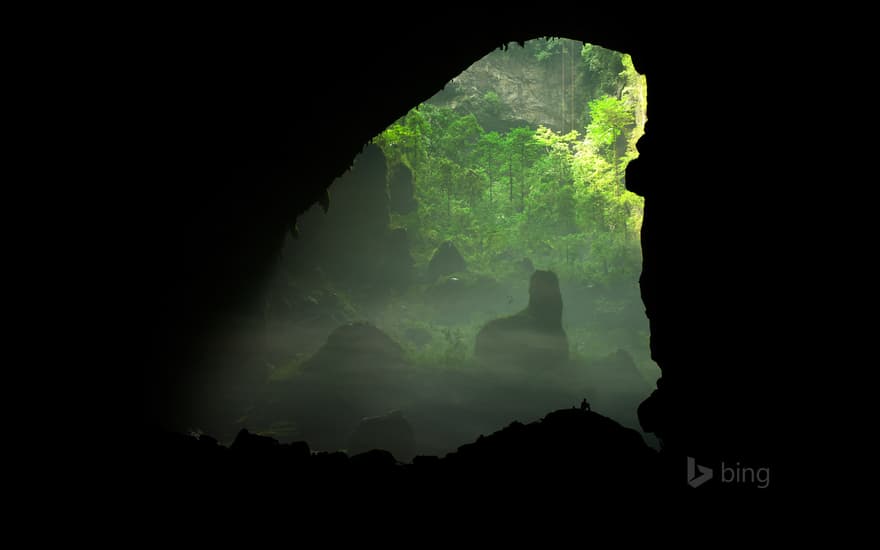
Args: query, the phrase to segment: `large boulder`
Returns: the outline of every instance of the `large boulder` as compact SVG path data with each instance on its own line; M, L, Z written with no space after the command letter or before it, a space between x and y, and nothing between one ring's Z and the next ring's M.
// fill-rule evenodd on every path
M476 338L475 354L481 360L496 363L533 367L544 367L562 364L567 361L569 353L567 336L562 326L562 312L563 304L558 278L552 271L534 271L530 281L529 304L525 309L514 315L490 321L480 330Z
M336 450L344 447L349 436L362 418L380 411L398 408L409 393L409 368L400 345L378 328L368 323L347 323L333 331L319 351L301 365L299 375L289 383L289 388L284 400L289 406L288 413L303 437L318 450Z
M451 241L446 241L439 246L432 257L428 266L428 274L429 280L434 281L439 277L459 272L466 271L467 265L463 257Z
M400 366L404 363L403 348L380 329L367 322L354 322L341 325L329 335L325 344L315 355L304 363L301 369L305 372L335 372L366 373L371 371L392 369Z

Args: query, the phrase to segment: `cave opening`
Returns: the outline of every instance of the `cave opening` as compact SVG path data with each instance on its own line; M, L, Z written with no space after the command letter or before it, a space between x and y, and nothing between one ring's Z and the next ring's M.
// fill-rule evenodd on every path
M180 457L208 456L173 480L219 479L204 475L201 464L240 455L211 445L212 439L170 437L190 429L230 442L238 425L287 441L299 437L292 422L252 423L259 404L279 400L265 381L295 367L293 359L273 356L265 296L272 296L283 237L313 204L323 202L328 185L347 171L369 141L472 64L501 45L549 34L575 37L630 53L651 84L650 128L639 143L640 157L626 169L626 186L647 200L642 235L641 297L650 323L651 357L664 372L650 397L639 405L640 426L663 437L661 459L672 487L686 487L686 456L707 468L725 462L776 467L797 409L786 400L805 395L782 382L798 376L797 365L815 361L813 301L796 282L815 271L813 228L816 218L801 183L815 181L815 162L803 154L816 148L799 137L814 135L811 96L797 92L809 87L815 57L802 54L801 39L791 40L790 21L746 10L700 19L626 8L599 12L593 5L561 10L471 12L437 9L414 26L383 16L347 29L322 27L312 18L280 18L247 26L237 17L223 25L183 24L160 41L150 40L144 56L123 62L145 72L135 105L148 110L152 124L137 132L144 157L119 173L136 175L131 200L121 206L127 217L107 255L133 254L133 305L126 316L101 320L124 329L135 367L116 370L131 375L132 393L112 391L135 404L151 450L167 458L162 474L179 471ZM515 433L513 447L488 463L536 475L558 470L560 457L573 456L562 443L589 442L582 459L601 447L595 430L570 426L549 435L562 446L544 453L523 455L519 449L536 441ZM571 480L630 479L634 468L621 466L614 474L607 464L589 471L573 464ZM605 455L614 459L642 453L638 448ZM522 291L511 297L524 305L528 285L520 281ZM462 461L442 459L450 471L458 471ZM330 336L314 330L315 349ZM431 472L434 464L400 470ZM311 308L323 297L305 293ZM530 257L535 268L557 268ZM760 83L760 93L750 93L749 82ZM474 410L492 401L469 401ZM574 306L562 290L565 311ZM460 391L457 404L469 402ZM506 130L486 125L486 132Z
M285 241L277 268L265 285L258 320L231 337L236 353L224 353L227 367L202 387L203 424L194 429L213 433L228 443L241 427L285 441L307 440L313 449L363 451L382 444L404 461L417 454L442 454L515 421L534 421L547 412L582 402L627 426L639 430L636 411L660 375L650 356L648 326L638 287L641 264L640 232L644 200L625 188L626 165L639 154L635 144L644 132L647 85L627 54L568 39L538 39L499 49L481 59L374 138L324 198L300 216ZM541 294L534 289L549 280L563 300L556 322L563 340L555 341L540 329L503 329L503 320L532 317Z

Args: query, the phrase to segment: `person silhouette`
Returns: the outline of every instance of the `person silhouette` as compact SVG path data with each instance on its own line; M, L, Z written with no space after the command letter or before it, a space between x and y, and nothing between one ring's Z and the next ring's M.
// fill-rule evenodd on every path
M585 398L581 401L580 408L583 411L591 411L591 407L589 403L587 402Z

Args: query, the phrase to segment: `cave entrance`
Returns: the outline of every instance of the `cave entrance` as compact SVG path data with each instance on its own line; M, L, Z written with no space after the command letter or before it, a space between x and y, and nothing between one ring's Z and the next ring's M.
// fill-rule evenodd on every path
M531 421L551 410L589 400L593 409L638 430L635 410L653 386L660 372L650 358L648 326L637 283L641 267L640 232L644 200L625 189L625 165L638 155L635 144L644 131L647 84L626 54L567 39L539 39L497 50L472 65L432 98L417 106L373 139L348 172L331 186L328 200L303 214L284 248L283 259L266 301L265 359L270 371L268 389L246 416L247 425L282 439L305 439L318 449L358 447L352 437L362 416L389 427L394 454L402 459L415 453L442 453L516 420ZM533 322L548 287L561 297L561 311L546 307L548 320L556 316L564 339L505 328L504 320L485 333L487 323L518 317L523 323ZM490 342L481 354L479 338ZM551 352L564 345L565 357ZM395 409L402 415L380 416Z

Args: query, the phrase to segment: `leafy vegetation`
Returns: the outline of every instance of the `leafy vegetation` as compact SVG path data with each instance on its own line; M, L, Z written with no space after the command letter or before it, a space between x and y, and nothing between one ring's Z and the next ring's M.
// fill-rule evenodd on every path
M417 265L424 265L439 244L451 240L476 270L501 277L510 264L528 258L537 266L554 269L564 278L608 283L621 278L633 278L640 270L639 232L643 214L643 199L625 190L624 176L626 165L638 155L635 144L643 132L646 84L628 56L586 44L581 53L582 71L590 71L599 78L594 88L605 93L590 100L582 117L584 127L564 133L544 126L517 126L505 132L484 131L474 113L463 113L427 102L413 109L374 140L387 156L391 169L404 164L413 172L419 211L393 219L396 226L408 228ZM534 57L542 61L560 50L559 41L548 41L534 46ZM498 110L499 95L491 89L483 95L488 108Z

